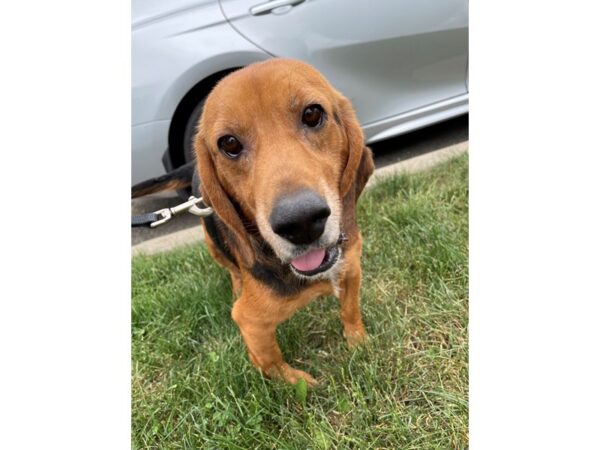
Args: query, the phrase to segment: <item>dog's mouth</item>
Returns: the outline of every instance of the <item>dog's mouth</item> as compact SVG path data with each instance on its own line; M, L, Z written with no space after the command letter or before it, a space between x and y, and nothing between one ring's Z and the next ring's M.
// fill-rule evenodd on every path
M340 255L340 247L336 245L336 246L328 248L320 248L311 250L293 259L290 263L291 268L300 275L310 277L326 271L332 267L337 261Z
M347 238L342 234L336 244L327 248L318 248L310 250L291 260L290 265L293 271L302 276L309 277L325 272L335 265L339 259L341 254L341 243Z

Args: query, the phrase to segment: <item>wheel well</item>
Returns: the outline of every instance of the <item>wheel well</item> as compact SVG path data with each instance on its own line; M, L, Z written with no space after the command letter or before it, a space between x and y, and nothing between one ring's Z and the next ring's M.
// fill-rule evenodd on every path
M170 163L173 169L183 165L185 162L183 151L184 147L184 133L189 117L200 100L209 94L211 90L218 82L222 78L232 72L239 69L241 67L235 67L218 72L204 79L191 88L178 105L173 115L170 126L168 137Z

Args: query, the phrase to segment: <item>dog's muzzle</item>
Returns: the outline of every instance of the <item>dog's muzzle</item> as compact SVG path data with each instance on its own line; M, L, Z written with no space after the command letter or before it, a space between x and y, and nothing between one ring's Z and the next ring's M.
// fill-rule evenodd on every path
M327 228L327 223L331 214L331 210L326 200L310 189L303 189L281 197L276 201L269 218L269 223L274 233L292 245L292 253L287 260L293 272L304 277L311 277L325 272L332 268L340 258L341 252L341 234L338 238L339 230L338 225L331 224Z

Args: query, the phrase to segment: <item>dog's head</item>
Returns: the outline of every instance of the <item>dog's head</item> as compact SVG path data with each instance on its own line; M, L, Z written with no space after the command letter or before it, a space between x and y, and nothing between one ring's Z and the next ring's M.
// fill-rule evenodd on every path
M275 59L248 66L227 76L218 84L207 98L195 143L203 196L234 235L237 252L245 266L251 266L255 257L248 230L254 226L283 264L288 264L298 276L309 278L324 277L339 261L343 229L344 201L349 195L354 202L373 170L372 154L363 145L363 134L350 102L330 85L319 72L307 64L295 60Z

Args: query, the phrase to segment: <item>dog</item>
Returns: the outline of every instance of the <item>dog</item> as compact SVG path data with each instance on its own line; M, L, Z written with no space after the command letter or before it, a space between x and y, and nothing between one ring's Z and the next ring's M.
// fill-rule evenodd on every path
M275 337L276 327L316 297L333 294L339 298L345 338L351 347L361 343L366 335L360 312L361 260L362 237L356 221L356 202L374 168L372 153L364 144L364 136L350 102L340 93L312 66L296 60L273 59L264 62L252 64L227 76L218 83L206 99L194 145L203 198L216 214L203 218L208 249L215 260L230 272L234 292L237 297L230 314L240 330L251 361L263 374L293 383L303 378L311 387L318 383L310 374L292 367L284 361Z
M339 298L344 335L350 347L360 344L366 336L360 310L361 260L362 237L356 220L356 203L374 168L372 153L364 144L364 136L350 101L334 88L315 68L301 61L286 59L273 59L249 65L226 76L215 86L206 99L194 143L200 185L195 188L215 213L203 218L207 246L214 259L229 271L236 300L230 314L239 328L252 364L268 377L279 378L293 384L303 378L310 387L318 383L309 373L292 367L284 361L275 336L277 326L318 296L333 294ZM162 184L179 188L183 185L167 177Z

